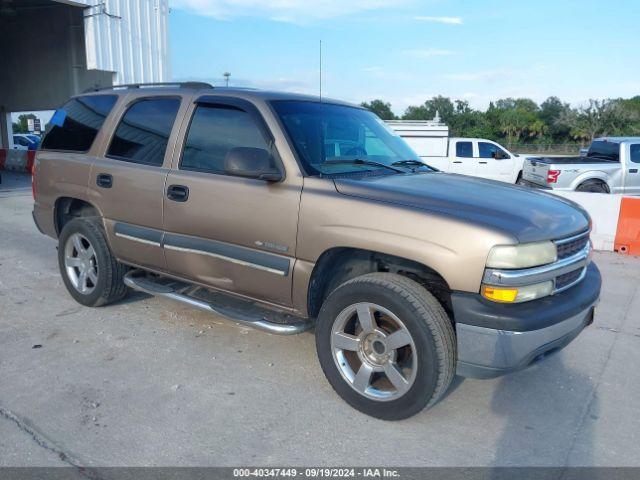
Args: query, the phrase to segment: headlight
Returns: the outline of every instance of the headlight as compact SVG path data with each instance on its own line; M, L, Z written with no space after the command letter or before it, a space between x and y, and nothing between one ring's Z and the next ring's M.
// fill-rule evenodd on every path
M481 292L483 297L496 302L505 303L516 303L528 301L547 296L551 294L553 290L553 281L548 281L531 285L514 287L503 287L483 285Z
M487 261L486 266L490 268L515 269L526 268L543 265L555 262L557 259L557 252L555 244L550 241L514 245L496 246L491 249Z

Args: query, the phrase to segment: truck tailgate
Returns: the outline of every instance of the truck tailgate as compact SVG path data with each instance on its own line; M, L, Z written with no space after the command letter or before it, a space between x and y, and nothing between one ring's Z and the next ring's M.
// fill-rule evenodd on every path
M523 167L523 179L527 181L538 185L545 186L547 185L547 176L549 169L549 163L545 162L540 159L533 158L529 158L525 160Z

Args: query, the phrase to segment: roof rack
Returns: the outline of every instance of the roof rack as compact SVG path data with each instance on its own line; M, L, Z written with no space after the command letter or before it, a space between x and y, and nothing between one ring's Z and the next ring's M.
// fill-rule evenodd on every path
M85 90L84 93L101 91L105 90L128 89L136 89L152 87L172 87L196 89L204 89L215 88L211 84L204 82L189 81L185 82L167 82L145 83L139 83L116 85L105 87L95 87Z

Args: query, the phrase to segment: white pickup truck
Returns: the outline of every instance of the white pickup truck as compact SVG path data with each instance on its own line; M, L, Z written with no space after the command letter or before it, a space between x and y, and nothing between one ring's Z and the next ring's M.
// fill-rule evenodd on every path
M504 147L493 141L479 138L449 138L447 126L437 121L388 121L389 126L428 164L442 171L502 181L513 184L521 180L524 158L510 152Z
M526 159L524 166L523 179L522 183L533 187L557 190L608 193L621 193L635 195L640 195L640 137L604 137L595 139L584 156L570 157L531 157Z

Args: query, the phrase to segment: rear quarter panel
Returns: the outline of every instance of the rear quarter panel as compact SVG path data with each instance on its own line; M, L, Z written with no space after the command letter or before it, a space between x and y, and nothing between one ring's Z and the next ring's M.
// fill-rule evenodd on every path
M34 215L39 227L49 236L57 238L54 219L56 201L62 197L72 197L88 201L87 187L94 158L85 154L50 151L38 151L36 156L34 182L36 194L34 202Z

